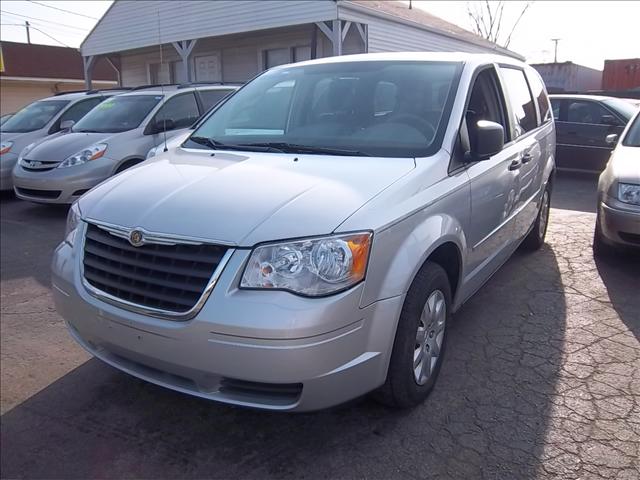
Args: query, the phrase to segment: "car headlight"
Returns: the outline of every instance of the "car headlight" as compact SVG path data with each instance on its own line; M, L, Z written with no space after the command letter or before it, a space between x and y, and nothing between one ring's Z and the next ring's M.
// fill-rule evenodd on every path
M2 141L0 144L0 155L8 153L11 149L13 145L13 142L11 141Z
M640 185L636 184L620 183L618 185L618 199L622 202L635 205L640 205Z
M24 156L30 152L35 146L37 142L32 142L32 143L25 147L20 153L18 157L18 161L22 166Z
M81 219L81 213L77 201L71 205L68 213L66 223L66 227L65 232L64 241L70 245L73 246L77 229L80 223Z
M280 289L306 296L323 296L345 290L364 279L368 261L372 235L369 231L348 234L306 239L296 241L272 243L259 246L254 249L244 270L240 287L251 289Z
M158 148L157 146L150 149L147 154L146 157L147 160L153 157L157 154L157 150Z
M69 157L59 164L57 168L63 168L75 166L83 164L89 161L95 160L102 157L105 153L107 148L107 144L101 143L96 144L92 145Z

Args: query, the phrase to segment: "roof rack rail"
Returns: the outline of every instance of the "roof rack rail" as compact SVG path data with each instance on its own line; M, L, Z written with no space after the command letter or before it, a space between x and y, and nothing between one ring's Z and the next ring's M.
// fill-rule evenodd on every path
M57 92L52 96L58 96L67 94L80 93L90 92L90 90L82 89L84 90L71 90L65 91Z
M201 81L197 82L186 82L178 85L177 89L180 89L192 87L212 85L213 86L227 86L225 85L233 86L243 85L241 82L234 82L212 81Z
M133 87L115 87L111 88L105 88L90 90L86 92L86 95L91 95L89 94L97 93L113 91L127 91L132 90Z
M171 84L155 84L141 85L134 87L130 87L129 90L132 91L145 89L154 88L166 87L170 87L178 85L178 84L173 83Z

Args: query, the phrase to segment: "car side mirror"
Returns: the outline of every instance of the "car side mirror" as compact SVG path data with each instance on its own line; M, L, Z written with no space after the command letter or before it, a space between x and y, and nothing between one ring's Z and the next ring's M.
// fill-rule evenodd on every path
M75 121L71 120L65 120L60 123L60 130L62 131L66 131L71 130L75 123Z
M160 132L172 130L176 128L174 121L170 119L159 119L161 120L156 120L153 126L153 132L156 133L160 133Z
M613 126L617 126L619 125L619 121L612 115L607 114L601 116L601 124L603 124Z
M618 140L618 135L616 134L610 134L605 137L605 139L606 143L610 145L615 146Z
M504 129L501 124L485 120L479 120L475 127L475 145L472 145L472 149L470 153L472 160L485 160L500 152L503 148L504 144Z

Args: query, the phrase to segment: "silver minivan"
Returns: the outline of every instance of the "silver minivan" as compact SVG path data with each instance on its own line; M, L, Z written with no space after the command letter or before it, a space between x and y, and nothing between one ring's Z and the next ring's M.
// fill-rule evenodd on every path
M554 171L555 132L546 91L538 74L525 64L506 57L449 53L392 53L344 56L276 67L258 76L201 121L181 145L162 152L93 189L70 208L65 239L56 249L52 264L54 300L74 339L96 357L119 369L159 385L217 401L272 410L305 411L330 407L371 392L388 404L404 407L419 404L433 387L442 364L451 317L519 247L535 250L544 243Z
M62 137L53 138L24 149L13 172L13 183L17 198L43 203L71 203L94 186L109 177L143 161L151 148L164 140L183 132L197 120L201 115L239 87L231 85L220 85L200 86L187 84L176 86L158 86L135 88L128 92L111 98L99 104L72 127L71 131Z
M12 178L12 171L17 162L20 153L25 147L34 145L45 138L54 134L60 135L64 133L99 103L109 97L125 90L97 90L63 93L31 103L2 122L0 129L0 190L4 191L13 189Z

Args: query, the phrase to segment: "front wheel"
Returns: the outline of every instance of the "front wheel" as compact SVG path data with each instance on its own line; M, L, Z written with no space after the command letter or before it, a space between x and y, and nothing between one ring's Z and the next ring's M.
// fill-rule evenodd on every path
M446 344L447 328L451 314L451 290L447 274L440 265L427 261L418 273L407 294L400 317L385 383L376 393L377 399L386 405L405 408L414 406L420 403L428 396L434 385L442 363Z
M527 250L532 251L538 250L544 244L548 225L550 209L550 190L548 186L543 193L538 214L531 230L522 242L522 247Z

